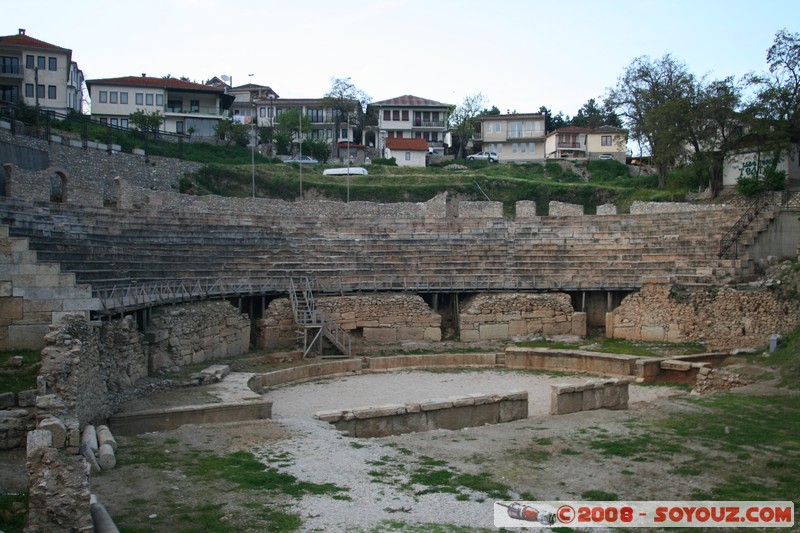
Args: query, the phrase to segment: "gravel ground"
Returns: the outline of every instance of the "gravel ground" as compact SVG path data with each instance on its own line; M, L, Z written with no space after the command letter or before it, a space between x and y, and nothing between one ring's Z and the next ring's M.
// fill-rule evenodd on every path
M285 470L301 479L317 483L332 483L349 488L350 502L323 496L305 496L297 506L303 511L304 531L351 531L375 527L382 520L400 520L406 523L441 523L473 528L493 528L493 501L480 494L471 494L469 500L463 501L448 493L418 494L398 486L402 480L377 485L369 473L377 462L402 464L414 460L407 453L407 449L451 449L455 467L464 472L472 466L454 460L471 454L499 452L516 445L515 435L539 423L558 418L558 425L587 424L587 416L550 417L550 385L560 383L580 384L592 378L584 376L556 377L520 372L483 371L440 372L408 371L331 378L319 381L283 386L266 392L265 396L273 400L273 419L295 435L291 440L273 442L261 448L264 455L283 453L292 456L292 465ZM498 393L512 390L528 390L530 404L529 419L500 425L451 431L441 430L426 433L371 439L353 439L342 436L330 426L312 418L313 413L324 410L397 403L469 393ZM630 405L640 407L659 398L680 394L674 388L630 385ZM402 478L404 473L399 469L396 475Z

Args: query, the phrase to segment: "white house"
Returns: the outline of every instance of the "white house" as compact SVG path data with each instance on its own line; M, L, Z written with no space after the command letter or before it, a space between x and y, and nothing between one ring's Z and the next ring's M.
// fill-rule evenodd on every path
M425 167L428 150L428 143L424 139L416 138L400 138L395 137L386 139L386 157L390 158L394 157L398 166L419 167Z
M72 59L72 51L28 36L25 29L19 29L18 34L7 36L0 36L0 103L23 103L30 106L37 106L43 110L66 114L69 110L80 111L83 98L83 74Z
M115 78L90 80L86 82L91 98L91 114L93 118L107 124L124 128L129 127L129 115L140 110L149 113L159 112L163 117L162 132L182 134L190 133L203 137L215 136L215 126L229 115L227 111L234 97L226 95L223 89L173 78L157 78L144 75Z
M478 117L480 128L473 133L473 141L481 140L483 151L495 152L500 156L500 160L504 162L522 162L540 160L545 159L545 115L538 113L514 113L503 115L489 115Z
M377 114L378 124L375 143L378 148L386 148L386 140L393 138L420 139L427 141L429 147L438 153L443 154L446 146L450 144L448 125L448 117L450 106L447 104L411 95L406 95L368 104L368 114L372 109Z

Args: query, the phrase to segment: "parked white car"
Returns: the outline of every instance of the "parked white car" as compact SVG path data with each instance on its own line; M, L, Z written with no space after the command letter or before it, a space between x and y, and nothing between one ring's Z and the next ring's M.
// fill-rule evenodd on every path
M367 169L360 167L351 167L347 168L333 168L323 170L323 175L368 175Z
M291 163L312 164L317 164L319 161L307 155L302 155L302 156L289 159L282 161L285 163Z
M483 151L467 156L467 160L472 161L478 161L499 162L499 157L497 153L493 152L486 152Z

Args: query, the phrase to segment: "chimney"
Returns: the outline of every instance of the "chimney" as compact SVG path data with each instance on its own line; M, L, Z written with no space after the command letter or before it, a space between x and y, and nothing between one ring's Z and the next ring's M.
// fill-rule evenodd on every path
M19 35L26 35L26 30L23 28L19 28Z
M142 73L142 77L146 77L146 73Z

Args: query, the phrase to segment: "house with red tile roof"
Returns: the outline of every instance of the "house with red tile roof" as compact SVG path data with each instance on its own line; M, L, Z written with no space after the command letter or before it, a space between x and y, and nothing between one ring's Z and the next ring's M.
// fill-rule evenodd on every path
M429 147L437 153L443 154L446 147L450 145L450 138L448 124L448 119L451 105L411 95L404 95L396 98L374 102L368 105L368 113L372 112L376 113L378 120L378 128L373 128L372 132L375 136L375 145L379 148L387 148L386 141L393 138L410 139L421 139L427 141Z
M234 97L226 94L223 88L197 83L175 78L162 78L143 76L130 76L115 78L89 80L86 82L91 98L93 119L118 127L127 128L130 115L137 111L144 111L150 114L158 112L163 116L162 131L170 133L185 134L191 133L200 137L211 137L215 135L215 127L221 120L226 119Z
M64 114L70 111L81 112L83 100L83 73L72 59L72 50L28 36L25 29L19 29L18 34L0 37L0 104L17 104L22 103L29 106L36 106L43 110Z
M386 157L390 158L394 157L398 166L425 167L429 148L428 143L425 139L417 138L403 138L393 137L386 139Z

